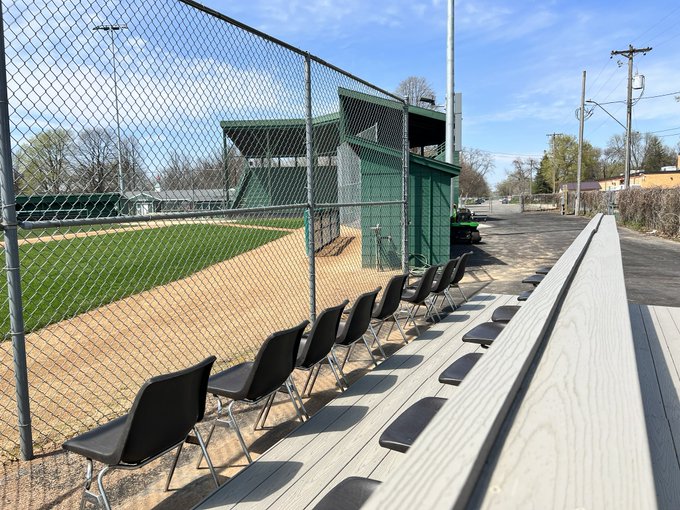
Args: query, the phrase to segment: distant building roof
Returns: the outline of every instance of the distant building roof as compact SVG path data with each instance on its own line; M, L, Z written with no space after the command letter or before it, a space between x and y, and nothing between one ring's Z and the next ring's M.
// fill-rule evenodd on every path
M178 201L184 200L189 201L216 201L223 200L225 195L225 189L218 189L173 190L157 191L133 191L125 193L125 197L129 200L139 200Z
M595 181L582 181L581 184L581 191L599 191L601 188L599 182ZM567 183L562 187L566 187L567 191L576 191L577 187L577 183Z

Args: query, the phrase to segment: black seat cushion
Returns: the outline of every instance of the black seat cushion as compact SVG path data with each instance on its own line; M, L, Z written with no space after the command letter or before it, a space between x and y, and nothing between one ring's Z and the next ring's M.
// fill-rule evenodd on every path
M465 377L481 357L483 353L468 353L455 361L439 375L439 382L444 384L459 385Z
M497 322L506 323L510 321L519 310L522 307L518 305L505 305L499 307L495 309L492 315L492 322Z
M400 415L384 430L379 439L379 446L404 453L410 448L417 438L448 399L437 397L426 397L413 404Z
M535 286L542 282L545 277L545 275L538 274L534 274L534 275L529 276L522 280L522 283L526 283L531 284Z
M483 345L490 345L497 337L501 333L505 326L505 323L495 322L486 322L476 326L464 334L462 338L463 342L468 342L477 343Z
M299 344L297 357L296 360L296 367L310 368L303 365L305 356L305 350L306 344L310 337L306 334L304 334L301 339Z
M544 266L539 268L534 272L537 274L542 275L546 275L552 268L552 266Z
M519 294L517 300L520 301L526 301L531 295L533 291L533 288L532 290L528 290L523 292Z
M403 290L401 298L402 297L403 300L407 300L411 299L416 295L417 289L418 288L412 287L408 287Z
M211 376L208 382L208 392L214 395L227 397L236 400L240 400L244 398L246 394L246 390L245 386L249 375L252 369L253 362L245 362L230 368Z
M67 450L108 465L118 462L111 458L115 453L117 447L122 435L127 415L125 415L114 420L82 434L65 442L62 447Z
M324 497L314 508L314 510L359 510L382 482L368 478L354 477L349 477L341 482L328 492Z

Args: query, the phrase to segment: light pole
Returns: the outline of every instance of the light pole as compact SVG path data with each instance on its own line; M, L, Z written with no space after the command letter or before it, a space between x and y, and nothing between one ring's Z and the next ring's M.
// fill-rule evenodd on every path
M124 185L122 165L121 139L120 130L120 120L117 83L117 71L114 32L127 29L127 24L103 24L94 27L93 31L106 31L110 33L111 39L112 62L113 66L114 94L114 98L116 122L117 147L118 159L118 178L119 190L122 199L124 192Z

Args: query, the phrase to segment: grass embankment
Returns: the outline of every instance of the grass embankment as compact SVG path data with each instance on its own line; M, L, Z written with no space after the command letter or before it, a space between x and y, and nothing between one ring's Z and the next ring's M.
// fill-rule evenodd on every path
M155 229L104 234L95 236L21 245L20 250L22 288L24 307L25 330L29 332L134 294L186 277L211 265L226 260L284 236L288 232L202 224L198 225L179 225ZM9 319L6 311L1 318L2 338L8 339ZM3 278L0 295L7 296L6 283Z

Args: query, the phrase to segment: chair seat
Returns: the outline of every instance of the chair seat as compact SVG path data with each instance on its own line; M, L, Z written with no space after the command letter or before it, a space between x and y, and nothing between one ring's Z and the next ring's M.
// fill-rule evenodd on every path
M490 345L495 340L505 327L505 323L495 322L486 322L476 326L464 334L462 338L463 342L468 342L477 343L483 345Z
M518 305L505 305L499 307L495 309L492 315L492 322L496 322L505 323L509 322L519 310L522 307Z
M456 386L460 384L465 377L481 357L483 353L468 353L455 361L440 374L438 379L440 383L454 385Z
M238 400L244 399L246 395L246 390L245 386L249 375L252 369L253 362L245 362L218 373L210 377L208 383L208 392L212 394Z
M403 290L402 295L402 297L401 295L402 300L408 301L413 298L415 297L417 289L415 288L408 287Z
M529 276L522 280L522 284L523 283L531 284L535 286L542 282L545 277L545 275L538 274L534 274L534 275Z
M534 272L537 274L542 275L546 275L552 268L552 266L544 266L539 268Z
M528 290L523 292L518 295L517 300L520 301L526 301L531 295L533 291L533 288L532 290Z
M109 465L117 464L120 460L114 457L115 452L124 430L124 426L127 419L127 414L114 420L82 434L65 442L62 447L66 450L103 463Z
M401 414L384 430L379 439L380 446L393 450L404 453L410 448L420 434L426 427L448 399L437 397L426 397L416 402Z
M314 510L359 510L382 482L368 478L354 477L349 477L338 484L325 495L314 508Z

